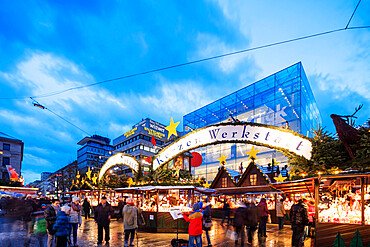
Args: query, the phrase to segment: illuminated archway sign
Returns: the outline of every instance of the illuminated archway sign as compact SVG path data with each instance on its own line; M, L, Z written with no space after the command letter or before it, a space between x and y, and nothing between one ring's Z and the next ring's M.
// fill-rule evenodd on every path
M156 169L182 153L201 147L209 145L213 145L221 143L248 143L261 146L265 146L277 150L287 152L292 155L301 156L308 160L311 159L312 144L310 140L306 137L290 130L286 130L275 126L253 123L221 123L214 125L208 126L189 133L165 148L156 156L153 162L153 168Z
M133 156L123 153L117 153L109 158L103 166L100 171L98 178L100 180L108 170L112 167L116 165L124 165L128 167L137 172L138 171L139 163Z

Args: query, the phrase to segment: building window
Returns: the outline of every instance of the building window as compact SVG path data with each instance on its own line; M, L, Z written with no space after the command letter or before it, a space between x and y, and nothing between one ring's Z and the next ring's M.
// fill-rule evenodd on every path
M3 150L7 150L10 151L10 144L5 144L4 142L3 146Z
M225 178L222 178L222 183L221 187L223 188L227 187L227 177L223 177Z
M250 181L250 185L256 185L257 183L257 174L251 174L249 179Z
M10 158L8 157L3 157L3 166L10 165Z

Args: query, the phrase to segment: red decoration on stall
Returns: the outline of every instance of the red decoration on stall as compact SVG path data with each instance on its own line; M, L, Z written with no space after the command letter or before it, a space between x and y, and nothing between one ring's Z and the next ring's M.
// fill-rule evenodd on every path
M203 160L201 155L197 152L193 152L190 154L194 157L191 158L191 166L194 167L198 167L202 164L202 160Z

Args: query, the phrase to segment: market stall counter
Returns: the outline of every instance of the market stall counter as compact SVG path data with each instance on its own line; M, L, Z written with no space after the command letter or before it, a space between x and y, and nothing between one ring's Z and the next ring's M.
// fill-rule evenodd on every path
M210 194L216 191L214 190L191 186L144 186L142 187L120 188L115 189L115 191L123 196L128 195L133 198L136 205L142 209L142 214L145 220L145 225L138 227L142 230L149 232L160 233L158 232L166 233L173 232L188 233L188 224L182 217L176 220L171 216L170 212L176 210L188 214L192 212L191 206L194 201L194 196L195 192L206 194Z
M327 175L297 181L293 181L277 184L272 184L273 187L287 193L298 192L308 192L314 195L316 235L315 242L315 246L332 246L338 233L340 233L347 247L355 236L357 229L360 234L362 242L366 247L370 242L370 178L370 173L364 173L362 174L349 174Z

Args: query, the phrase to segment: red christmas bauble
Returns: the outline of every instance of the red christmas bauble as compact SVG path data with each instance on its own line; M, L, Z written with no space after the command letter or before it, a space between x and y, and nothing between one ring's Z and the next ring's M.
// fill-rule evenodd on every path
M190 154L194 157L192 158L191 159L191 166L194 167L198 167L202 164L202 160L203 160L201 155L197 152L193 152Z

